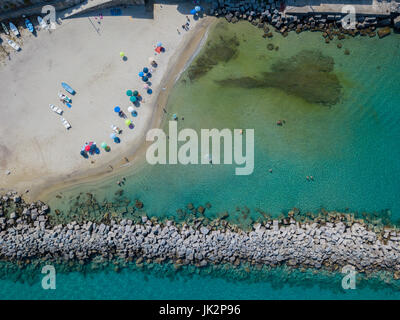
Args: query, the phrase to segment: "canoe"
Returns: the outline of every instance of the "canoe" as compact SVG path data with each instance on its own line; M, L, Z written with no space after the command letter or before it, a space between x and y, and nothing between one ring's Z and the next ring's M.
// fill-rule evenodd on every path
M25 24L28 30L32 33L34 32L34 28L32 23L31 23L29 19L25 19Z
M2 22L1 24L3 29L7 36L8 34L9 36L9 32L8 29L4 23Z
M42 17L38 16L37 18L38 22L41 27L41 28L45 29L49 27L48 26L46 22L44 21Z
M20 46L16 43L13 41L9 39L7 41L9 45L17 51L21 50L20 49Z
M20 34L16 26L11 22L9 23L10 29L16 36L20 36L18 35Z
M69 85L64 82L61 83L61 84L64 89L68 92L73 95L76 93L75 90L72 89Z

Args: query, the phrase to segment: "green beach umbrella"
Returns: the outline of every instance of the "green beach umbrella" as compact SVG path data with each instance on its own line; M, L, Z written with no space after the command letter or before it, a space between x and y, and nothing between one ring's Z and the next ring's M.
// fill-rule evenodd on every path
M125 55L125 53L124 52L120 52L120 57L124 57Z
M101 146L104 150L105 149L107 148L107 144L104 142L102 142Z
M137 90L135 90L134 92L133 90L133 95L136 96L139 94Z
M131 125L132 121L130 119L126 119L128 120L125 120L125 123L127 126Z
M131 96L130 99L130 101L134 103L135 101L136 103L137 98L135 96Z
M127 96L132 96L133 93L132 90L127 90L126 93Z

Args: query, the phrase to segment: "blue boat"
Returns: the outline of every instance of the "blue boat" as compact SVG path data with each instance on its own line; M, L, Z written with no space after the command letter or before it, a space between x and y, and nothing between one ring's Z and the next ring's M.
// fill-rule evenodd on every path
M28 30L32 33L34 32L34 28L32 23L31 23L29 19L26 18L25 20L25 24Z
M73 95L76 93L75 90L74 90L67 84L63 82L61 84L64 89L68 92Z

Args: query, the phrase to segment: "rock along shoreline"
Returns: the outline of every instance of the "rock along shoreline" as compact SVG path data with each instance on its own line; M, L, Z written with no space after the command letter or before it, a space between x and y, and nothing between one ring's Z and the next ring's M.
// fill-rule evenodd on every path
M216 219L205 225L201 219L194 221L193 225L185 223L178 224L169 220L161 222L143 215L139 224L129 219L110 220L106 223L87 221L79 223L75 221L64 224L52 224L49 215L50 207L42 202L26 203L17 193L9 192L0 197L0 260L27 264L37 258L48 261L88 263L98 256L107 261L118 258L128 261L136 261L137 265L154 262L173 262L175 266L192 265L202 267L212 264L228 263L237 266L243 263L259 266L275 267L280 265L317 269L340 270L343 266L350 265L360 272L388 271L393 273L394 279L400 279L400 232L394 227L372 228L361 220L355 220L352 215L333 212L329 212L327 222L319 218L314 221L302 222L294 220L295 210L290 211L285 219L272 219L252 224L252 231L245 231L223 219Z
M391 27L398 30L400 29L400 5L393 4L383 16L381 12L375 10L371 7L368 13L356 13L354 26L350 28L346 28L348 22L345 18L346 14L340 12L342 5L336 4L336 11L326 12L313 11L311 7L308 11L297 10L294 6L292 11L285 12L286 5L284 1L276 0L269 0L265 2L225 0L212 1L208 9L207 14L212 16L223 17L230 23L236 23L241 20L246 20L259 28L264 29L263 38L272 38L273 34L268 26L272 26L279 33L286 37L291 30L297 33L305 31L317 31L322 32L327 44L337 36L339 40L345 39L346 35L355 37L357 35L373 37L377 35L381 38L385 37L391 33Z

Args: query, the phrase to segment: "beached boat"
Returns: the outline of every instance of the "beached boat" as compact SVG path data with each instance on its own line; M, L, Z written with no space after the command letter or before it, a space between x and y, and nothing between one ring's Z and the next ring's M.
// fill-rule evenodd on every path
M49 105L49 106L51 110L60 115L62 115L63 111L62 109L52 104Z
M46 29L48 28L48 24L45 22L41 16L38 16L37 18L38 22L42 29Z
M15 35L15 36L19 36L20 34L16 26L11 22L9 23L10 29Z
M9 39L8 38L7 42L9 45L17 51L19 51L21 49L19 45L13 41Z
M72 89L69 85L64 82L61 83L61 84L64 89L68 92L73 95L76 93L74 89Z
M71 128L71 126L69 122L64 118L61 118L61 120L64 126L67 130Z
M6 35L9 35L10 34L7 27L6 26L2 21L1 25Z
M27 17L25 20L25 24L28 30L32 33L34 32L34 28L33 25Z
M59 92L58 95L61 101L64 102L71 103L72 101L69 97L65 95L61 92Z

